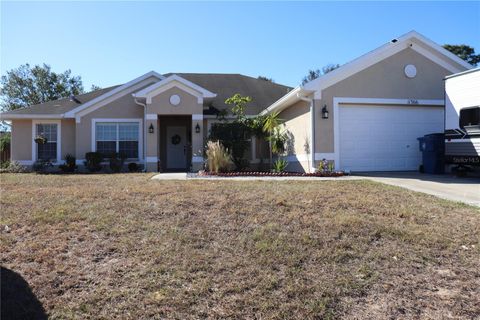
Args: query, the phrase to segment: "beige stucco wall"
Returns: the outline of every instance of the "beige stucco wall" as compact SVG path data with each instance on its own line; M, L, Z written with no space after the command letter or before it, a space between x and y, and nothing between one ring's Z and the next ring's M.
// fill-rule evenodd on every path
M173 87L153 97L151 103L147 105L147 113L153 114L168 115L180 115L203 114L203 104L198 102L197 97L196 97L177 87ZM171 104L169 100L172 95L178 95L180 98L180 103L176 106Z
M203 104L198 102L197 97L177 87L173 87L153 97L151 103L147 103L147 114L155 114L159 116L163 116L186 115L190 116L195 115L203 115ZM204 143L204 120L192 120L189 130L192 134L192 168L194 171L202 168L204 162L196 161L201 159L195 157L203 157ZM161 138L159 134L149 134L147 137L147 157L157 157L161 158ZM147 120L147 129L151 124L154 126L155 132L160 133L160 126L164 126L160 121L154 120ZM180 102L177 106L170 104L170 96L177 94L180 98ZM147 170L152 171L156 171L158 164L147 163ZM197 124L200 126L200 133L195 133L195 128ZM168 118L162 118L162 121L168 121Z
M32 157L32 120L12 120L12 160L35 161ZM61 122L61 159L64 159L65 154L69 153L75 155L75 119L63 119Z
M284 128L286 131L288 136L287 145L287 155L300 155L309 153L311 142L311 120L309 111L310 109L309 103L304 101L300 101L279 114L280 119L284 120Z
M279 118L285 121L284 126L288 137L286 154L289 160L289 165L286 170L295 171L308 171L309 163L302 160L309 156L311 149L311 127L310 106L308 102L304 101L299 101L279 114Z
M29 161L32 160L32 120L13 120L12 122L11 135L12 133L11 150L11 159L16 161L25 160Z
M61 122L61 158L64 159L66 154L76 155L75 150L76 150L75 145L76 141L75 140L75 119L63 119Z
M76 150L76 159L85 159L85 153L93 151L91 147L92 136L92 119L98 118L113 119L144 119L144 112L143 107L136 104L131 94L126 94L117 100L106 105L82 117L80 123L76 123L75 138Z
M452 73L422 55L409 48L400 52L333 85L322 91L322 100L315 100L316 110L316 153L330 153L334 152L333 124L334 120L333 109L333 97L373 98L398 99L444 99L443 77ZM417 76L411 80L404 75L404 66L411 63L417 67ZM329 111L329 119L321 119L321 109L326 104Z

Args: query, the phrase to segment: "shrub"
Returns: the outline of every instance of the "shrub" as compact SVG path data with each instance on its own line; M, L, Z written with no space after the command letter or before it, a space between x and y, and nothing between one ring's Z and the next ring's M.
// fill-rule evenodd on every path
M325 158L321 160L318 165L317 170L319 172L325 172L327 171L328 163L328 162Z
M10 161L7 160L7 161L0 162L0 169L7 169L10 165Z
M221 172L225 172L231 170L233 166L233 163L231 155L224 147L219 141L207 141L207 148L206 152L208 169L210 172L214 172L216 173Z
M5 151L9 149L10 148L11 140L11 135L9 132L0 135L0 151Z
M122 169L124 164L125 158L123 155L116 153L112 153L109 159L109 166L112 171L116 173L119 173Z
M220 141L225 148L231 151L231 158L237 170L240 170L244 168L248 165L248 161L245 157L250 144L251 129L244 123L240 122L233 122L229 123L214 123L211 128L209 140Z
M101 161L102 163L103 158L102 154L98 152L87 152L85 155L85 159L84 164L87 169L91 172L97 172L101 170L102 168Z
M51 161L49 160L37 160L33 165L32 167L33 171L37 172L38 173L45 173L47 172L49 168L53 167L53 165Z
M288 161L287 161L283 159L278 159L274 162L273 167L273 171L276 172L281 173L279 172L284 172L286 168L288 165Z
M329 172L333 172L334 170L334 163L333 161L329 161L327 167Z
M319 163L317 169L318 172L333 172L334 170L334 163L333 161L329 161L325 159L322 159Z
M25 167L21 165L16 161L11 161L13 162L9 162L8 161L8 166L3 167L0 169L0 173L22 173L27 171L26 167ZM4 164L7 163L7 162L4 162Z
M132 162L128 164L128 168L129 172L137 172L139 171L139 167L137 163L133 162Z
M65 164L60 165L59 167L62 171L63 172L69 173L74 172L77 167L76 162L76 158L72 155L70 154L66 154L65 157Z

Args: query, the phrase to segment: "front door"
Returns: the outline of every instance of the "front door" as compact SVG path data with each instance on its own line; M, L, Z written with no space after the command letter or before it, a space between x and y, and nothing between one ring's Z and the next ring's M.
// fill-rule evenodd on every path
M167 126L166 131L166 148L167 170L186 170L187 164L187 128L184 126Z

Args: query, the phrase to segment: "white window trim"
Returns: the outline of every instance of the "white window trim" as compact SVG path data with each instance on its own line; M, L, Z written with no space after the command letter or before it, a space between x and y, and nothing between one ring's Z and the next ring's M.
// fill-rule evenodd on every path
M333 155L334 155L335 170L340 170L340 140L339 109L341 104L345 104L372 105L372 106L379 105L379 106L386 105L398 105L408 107L427 106L444 106L444 100L429 99L431 100L423 99L394 99L372 98L363 98L341 97L333 97L333 105L334 149Z
M113 123L130 122L137 122L139 125L139 131L138 144L139 142L138 151L138 160L143 162L143 119L131 118L133 119L123 118L117 118L119 119L111 118L93 118L91 128L91 150L96 153L96 122L103 122L107 123L109 122Z
M61 153L61 143L62 145L61 136L61 120L32 120L32 163L33 163L38 160L37 157L37 145L34 140L35 140L36 134L36 125L39 124L57 124L57 158L55 162L53 163L56 165L61 163L62 156Z

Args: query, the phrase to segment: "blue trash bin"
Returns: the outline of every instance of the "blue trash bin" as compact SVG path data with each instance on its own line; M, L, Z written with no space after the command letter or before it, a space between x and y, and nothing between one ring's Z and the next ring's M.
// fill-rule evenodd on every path
M419 148L422 153L423 172L431 174L443 174L445 167L445 141L443 133L436 133L434 134L429 134L422 137L418 138L419 142Z

